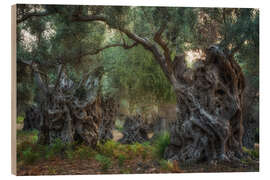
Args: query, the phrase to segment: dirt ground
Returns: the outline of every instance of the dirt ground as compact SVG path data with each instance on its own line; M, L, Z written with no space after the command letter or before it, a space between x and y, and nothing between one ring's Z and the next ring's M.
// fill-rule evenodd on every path
M169 170L164 169L159 165L157 161L136 159L126 162L123 167L119 167L115 161L107 171L103 170L99 163L93 159L85 160L77 160L57 159L53 160L40 162L35 164L22 167L17 169L17 175L23 176L26 175L67 175L90 174L132 174L155 173L187 173L210 172L259 172L259 163L241 164L232 164L234 163L226 164L227 163L215 165L206 164L181 165L175 165L175 167Z

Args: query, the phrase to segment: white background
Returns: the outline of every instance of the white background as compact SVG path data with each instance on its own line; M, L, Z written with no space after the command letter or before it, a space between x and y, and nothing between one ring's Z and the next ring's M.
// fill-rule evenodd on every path
M136 0L132 1L122 0L62 0L24 0L20 1L8 0L10 1L4 0L1 5L0 27L1 33L0 46L0 92L0 134L0 179L13 179L17 178L24 179L31 179L36 178L45 179L49 178L72 179L76 178L85 179L103 179L107 178L118 179L140 179L144 178L153 179L201 179L205 178L210 179L227 179L232 178L245 179L269 179L270 164L269 157L270 150L269 145L270 139L268 139L270 129L269 106L270 87L269 89L270 79L270 68L269 64L270 42L269 38L270 30L269 26L270 18L270 10L269 1L257 0L169 0L165 1L159 0ZM260 173L204 173L182 174L169 174L141 175L105 175L61 176L17 177L11 174L11 5L16 4L17 3L35 3L58 4L73 4L96 5L125 5L164 6L174 6L197 7L239 7L260 8L260 139Z

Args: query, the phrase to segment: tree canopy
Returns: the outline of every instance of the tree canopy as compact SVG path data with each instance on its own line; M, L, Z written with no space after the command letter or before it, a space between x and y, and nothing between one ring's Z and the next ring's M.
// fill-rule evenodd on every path
M209 8L165 7L137 7L103 6L81 6L69 5L65 6L51 5L26 5L22 4L17 6L17 63L28 62L37 62L40 66L40 70L46 75L47 82L56 82L57 65L61 64L65 66L68 75L75 81L79 81L85 73L92 71L99 66L104 68L105 73L102 79L104 96L120 96L131 99L135 103L145 101L158 103L175 102L173 88L169 82L170 71L175 56L189 52L200 52L203 57L206 48L211 44L219 44L227 54L233 55L241 65L245 74L258 86L259 44L259 11L255 9ZM18 77L18 104L28 104L34 102L33 94L36 86L32 83L31 72L26 66L22 66L17 69ZM162 64L166 64L170 68L165 68Z

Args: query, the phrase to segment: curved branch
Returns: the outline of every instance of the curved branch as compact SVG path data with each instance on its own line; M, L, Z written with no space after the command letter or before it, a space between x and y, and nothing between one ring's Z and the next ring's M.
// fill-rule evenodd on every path
M129 49L134 47L138 45L138 43L136 42L131 45L127 45L124 43L125 44L120 44L120 43L108 45L99 49L96 50L92 52L89 52L82 54L79 56L80 58L84 56L91 55L95 55L108 48L115 47L123 47L125 49Z
M165 41L161 39L163 38L161 37L163 32L164 32L166 25L166 24L165 22L155 34L154 37L154 41L156 42L160 45L164 52L165 59L167 63L169 68L171 68L168 70L172 71L172 66L171 62L172 62L170 54L171 54L169 49Z
M59 86L59 84L62 74L64 67L65 66L61 64L59 67L58 72L58 76L54 86L54 93L56 91Z
M156 46L148 40L139 36L136 34L122 27L113 27L113 28L118 30L122 32L127 35L127 37L133 40L137 43L142 45L145 49L149 50L154 56L156 61L160 64L161 68L165 74L168 80L172 82L173 81L172 74L173 76L171 67L170 63L172 62L167 61L163 54L161 54ZM103 22L109 26L112 27L109 22L104 16L91 15L89 16L75 15L77 16L73 16L73 21L80 22L88 22L99 21Z

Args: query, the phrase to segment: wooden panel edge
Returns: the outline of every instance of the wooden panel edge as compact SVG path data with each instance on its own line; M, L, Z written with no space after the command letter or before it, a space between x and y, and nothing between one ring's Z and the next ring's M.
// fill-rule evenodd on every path
M16 19L16 5L12 5L11 8L11 102L12 100L11 105L11 173L15 175L17 174L17 164L16 145L16 122L17 112L16 108L17 108L16 85L17 80L16 73L16 24L17 26Z

